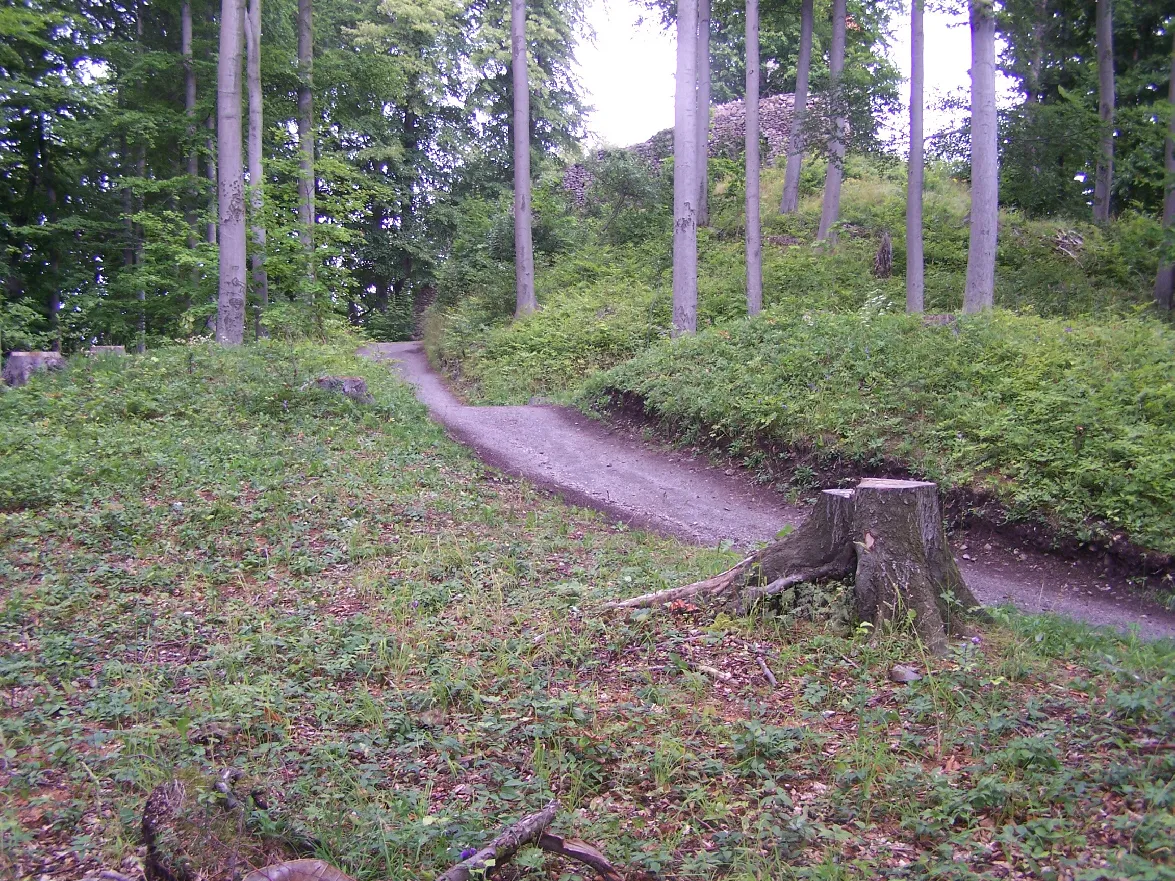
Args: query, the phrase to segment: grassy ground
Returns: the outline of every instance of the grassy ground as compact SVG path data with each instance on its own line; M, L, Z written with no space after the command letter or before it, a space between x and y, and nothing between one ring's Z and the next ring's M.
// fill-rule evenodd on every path
M566 806L560 828L600 844L614 861L654 876L823 879L889 877L1175 878L1175 646L1102 636L1055 622L1006 617L907 686L887 680L893 662L924 664L916 645L902 633L879 638L775 615L736 619L689 610L604 620L600 602L716 572L730 556L614 527L489 472L444 438L404 387L342 349L268 344L236 353L181 347L134 360L88 362L0 399L0 876L71 878L136 857L138 818L151 787L176 773L236 766L270 792L271 811L318 838L319 853L363 879L429 877L496 828L557 794ZM367 375L377 402L367 407L302 387L308 377L326 372ZM565 877L566 867L534 857L521 861L526 877ZM775 672L778 689L763 682L758 657ZM733 675L726 683L700 672L705 665Z

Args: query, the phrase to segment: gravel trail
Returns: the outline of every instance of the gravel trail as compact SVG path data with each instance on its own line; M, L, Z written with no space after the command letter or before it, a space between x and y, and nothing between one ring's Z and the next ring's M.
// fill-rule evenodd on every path
M799 524L806 511L787 504L775 491L754 486L741 474L729 474L686 452L647 445L623 431L611 429L573 409L549 405L473 406L463 405L429 366L420 342L369 344L359 354L392 364L401 378L415 387L417 396L454 439L473 449L486 463L558 494L571 503L600 510L630 525L672 535L690 543L712 546L727 540L742 548L772 539L783 526ZM956 557L967 583L981 602L988 604L1010 603L1027 613L1050 612L1125 631L1134 625L1143 639L1175 638L1175 613L1137 596L1123 579L1105 575L1084 561L1069 562L993 536L965 531L952 536Z

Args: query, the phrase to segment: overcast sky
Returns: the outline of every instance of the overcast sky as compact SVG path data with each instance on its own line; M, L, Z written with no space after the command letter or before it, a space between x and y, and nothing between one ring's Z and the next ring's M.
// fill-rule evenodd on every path
M595 107L588 121L596 143L624 146L642 142L654 133L673 125L674 109L675 36L662 30L656 18L637 24L648 13L645 8L627 0L593 0L587 15L598 36L595 45L581 45L577 53L582 80L589 93L587 102ZM967 87L970 64L970 41L965 12L957 16L926 12L926 134L932 134L950 121L948 115L934 109L935 102L953 91ZM908 17L902 16L893 20L894 37L889 53L905 77L909 72ZM903 100L908 99L908 86L902 85Z

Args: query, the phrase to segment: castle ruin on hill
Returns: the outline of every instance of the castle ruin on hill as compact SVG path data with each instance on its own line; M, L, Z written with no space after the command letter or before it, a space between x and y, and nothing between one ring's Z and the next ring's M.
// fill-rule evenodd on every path
M735 159L743 152L745 137L745 101L738 100L712 108L708 152L710 157ZM794 94L780 94L763 98L759 102L761 136L766 146L764 158L768 163L787 153L795 100ZM655 167L673 155L673 129L669 128L657 133L645 142L624 149L642 158ZM581 163L567 167L562 184L578 203L583 203L585 190L591 186L591 171ZM809 98L808 113L819 113L817 98ZM602 158L607 151L601 150L596 152L596 158Z

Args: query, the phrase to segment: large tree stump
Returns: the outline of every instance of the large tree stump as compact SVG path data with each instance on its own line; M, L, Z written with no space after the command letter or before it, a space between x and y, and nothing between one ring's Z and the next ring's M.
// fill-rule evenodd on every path
M810 516L796 530L719 575L701 582L609 604L612 609L649 607L692 597L729 603L742 613L759 601L800 583L854 577L855 608L859 619L878 626L911 618L915 631L933 653L945 653L948 635L958 632L964 617L975 612L980 606L964 582L946 541L935 483L864 478L855 489L833 489L822 491Z
M0 377L5 384L12 387L17 387L25 385L33 374L40 371L55 370L62 369L65 365L65 360L59 352L51 351L14 351L9 354Z

